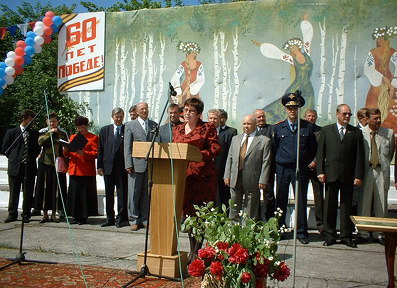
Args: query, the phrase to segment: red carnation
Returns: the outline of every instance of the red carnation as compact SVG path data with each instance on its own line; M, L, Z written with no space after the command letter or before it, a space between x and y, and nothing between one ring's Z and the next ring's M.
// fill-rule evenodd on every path
M237 264L246 264L248 257L249 259L248 249L242 248L240 248L234 255L235 260Z
M229 246L229 244L225 242L219 242L216 244L218 249L221 250L227 250Z
M268 271L269 273L269 269L270 261L267 259L265 259L263 264L259 264L259 263L255 266L254 267L254 272L255 276L260 277L267 277Z
M188 272L191 276L196 277L201 277L203 276L205 272L205 268L206 268L203 260L199 259L195 259L188 267Z
M223 265L219 261L215 261L211 263L210 267L210 271L212 275L216 276L219 281L221 277L222 277L224 269Z
M289 267L284 263L286 262L281 262L279 267L278 268L277 267L273 276L273 278L279 281L285 281L290 275L290 271Z
M248 272L243 272L241 277L241 281L242 283L246 283L250 282L252 277L250 273Z
M206 247L199 250L198 253L199 258L203 259L204 260L213 260L215 257L216 252L214 248L215 247L208 246L210 247Z
M231 248L228 249L228 253L231 257L232 256L241 248L243 247L238 243L235 244L233 244Z

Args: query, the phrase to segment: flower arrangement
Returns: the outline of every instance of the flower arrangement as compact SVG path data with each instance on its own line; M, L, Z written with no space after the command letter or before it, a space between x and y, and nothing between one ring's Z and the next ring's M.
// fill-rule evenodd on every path
M185 53L189 54L194 51L198 53L200 53L201 49L198 43L194 42L188 42L190 41L184 42L180 41L177 46L178 51L181 51Z
M385 39L389 39L397 35L397 26L392 27L386 26L379 28L375 28L374 32L372 35L373 39L383 38Z
M226 208L224 205L221 211L214 207L214 203L211 202L201 207L195 206L196 212L196 216L189 216L184 223L182 229L192 229L192 233L196 237L197 241L203 241L205 246L198 251L198 259L192 261L188 268L189 275L196 277L203 277L206 283L205 287L256 287L257 280L270 279L281 281L286 280L290 274L290 270L286 264L280 261L277 254L278 244L280 240L280 234L278 228L278 219L281 215L281 209L274 213L276 217L272 218L266 223L252 219L242 214L244 225L233 223L226 213Z
M302 48L303 44L302 40L298 38L293 38L289 40L284 44L283 48L285 49L289 49L292 46L296 46L300 49Z

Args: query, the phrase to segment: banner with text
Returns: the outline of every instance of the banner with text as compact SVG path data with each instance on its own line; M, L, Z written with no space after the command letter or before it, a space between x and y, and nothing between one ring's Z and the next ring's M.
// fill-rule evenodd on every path
M104 74L105 17L105 12L72 14L62 16L64 24L59 33L58 46L58 88L59 92L66 91L103 90Z

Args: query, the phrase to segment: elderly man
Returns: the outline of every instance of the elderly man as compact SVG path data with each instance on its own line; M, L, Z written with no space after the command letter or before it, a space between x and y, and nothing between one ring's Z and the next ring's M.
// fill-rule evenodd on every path
M318 179L316 173L316 161L315 159L309 164L309 168L311 172L310 176L310 180L312 184L314 200L315 204L315 215L317 228L321 235L323 232L323 217L324 195L324 186ZM317 117L317 113L315 109L308 108L305 113L305 120L313 124L313 131L316 137L317 142L318 141L321 129L321 126L316 125Z
M307 222L307 192L310 175L310 165L315 157L316 147L316 139L314 133L312 124L298 117L298 108L303 106L305 101L298 91L297 92L285 94L281 99L282 105L286 108L287 119L274 125L274 132L273 145L275 153L276 171L277 182L276 207L278 207L284 212L280 220L280 225L285 225L290 183L293 187L294 193L299 193L298 210L298 220L297 237L301 244L309 244L309 238ZM299 137L300 141L299 150L299 178L296 179L297 151L298 133L298 124L300 121L300 128ZM295 191L295 183L297 179L299 183L298 191Z
M224 180L225 185L230 187L231 197L235 205L231 206L229 216L233 222L237 223L241 222L240 210L243 210L243 195L245 200L244 210L250 218L259 218L260 189L265 189L269 182L270 166L271 142L269 138L265 136L256 134L256 119L254 115L249 115L243 118L243 128L244 134L233 137L228 156L225 169Z
M218 174L217 185L217 192L216 203L218 208L220 208L224 205L229 208L230 188L225 185L224 182L223 177L228 154L232 139L237 134L237 130L226 125L220 126L221 120L221 114L220 110L216 109L210 109L207 114L209 122L212 122L217 130L220 146L221 144L221 152L216 157L215 161ZM225 111L226 115L227 120L227 114Z
M112 116L113 124L107 125L101 128L99 135L100 139L97 161L97 172L99 175L104 177L106 204L106 214L107 218L105 222L101 224L101 227L116 225L117 228L129 225L128 220L128 210L127 206L128 200L127 174L125 170L124 153L124 133L125 127L123 123L124 115L123 109L119 108L114 108L112 111ZM114 190L116 186L118 215L115 222L114 199Z
M129 115L131 120L135 120L138 116L137 109L137 105L132 105L129 110Z
M125 124L124 143L124 148L125 168L128 174L128 181L129 217L132 222L131 231L136 231L147 226L149 208L148 195L147 163L146 159L132 157L132 152L133 142L144 142L151 141L152 134L151 132L158 123L148 119L149 111L147 103L142 102L137 105L138 118Z
M169 119L169 123L164 124L159 127L159 134L157 138L157 142L165 143L169 143L172 142L172 128L182 123L180 120L179 105L173 103L169 105L168 110Z
M336 231L336 225L338 202L338 195L340 191L340 237L341 243L349 247L355 248L358 246L352 240L352 224L350 219L352 203L353 186L361 186L364 175L364 152L363 137L361 130L349 124L352 115L350 107L345 104L339 104L336 111L337 122L323 127L320 134L316 158L317 164L317 176L321 183L325 183L324 222L324 234L326 239L323 245L328 246L335 244L337 236Z
M381 113L379 109L375 108L367 109L367 118L368 125L362 129L364 140L365 162L365 174L362 193L359 195L358 212L359 216L371 216L372 206L374 212L374 216L383 218L388 216L388 194L390 179L390 167L395 149L395 137L392 129L381 127ZM356 240L359 242L367 242L370 233L366 231L359 231L360 237ZM373 232L374 241L384 244L384 240L381 233Z

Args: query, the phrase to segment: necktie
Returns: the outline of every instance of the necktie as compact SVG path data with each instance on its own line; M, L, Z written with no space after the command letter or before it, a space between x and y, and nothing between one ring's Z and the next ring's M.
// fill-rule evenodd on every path
M113 150L114 154L117 150L119 145L120 133L120 128L118 125L116 128L116 132L114 136L114 141Z
M339 136L340 134L340 139L343 140L344 134L344 129L343 125L340 129Z
M296 124L295 123L291 123L291 128L292 132L295 132L296 130Z
M376 141L376 131L372 131L370 132L371 136L371 149L370 164L373 166L371 167L375 167L379 166L379 158L377 146Z
M145 134L146 132L146 136L148 133L148 127L146 119L143 123Z
M238 169L240 172L243 168L244 164L244 160L247 150L249 135L246 135L243 143L241 147L240 146L239 161L239 165Z
M24 148L22 156L22 163L26 164L27 163L28 153L28 149L29 135L28 131L24 131L24 136L23 134L24 142Z

